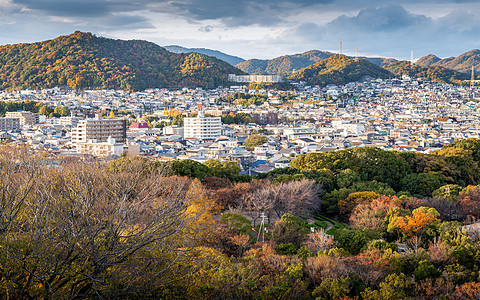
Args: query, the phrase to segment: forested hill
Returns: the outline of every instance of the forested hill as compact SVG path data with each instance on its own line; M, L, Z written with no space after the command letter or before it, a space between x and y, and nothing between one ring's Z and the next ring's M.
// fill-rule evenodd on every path
M331 57L334 53L324 51L312 50L310 51L298 54L281 56L270 60L251 59L236 65L238 68L250 74L275 74L284 76L289 74L296 70L302 69L327 58Z
M394 63L384 67L391 72L397 77L404 75L409 75L410 77L417 78L419 77L427 80L434 81L442 82L452 84L460 84L462 81L470 79L468 74L459 72L442 67L438 66L421 66L417 64L412 64L408 61L403 61Z
M450 57L441 59L431 54L423 57L418 60L416 64L424 66L438 66L461 72L470 74L472 66L474 67L476 73L480 72L480 49L475 49L462 54L457 57Z
M360 80L365 76L369 76L375 78L388 78L393 76L390 72L364 59L352 59L344 55L335 55L310 66L291 74L288 79L299 81L304 81L311 85L343 84Z
M77 32L73 34L46 41L29 44L20 44L0 46L0 89L30 89L47 88L67 85L75 89L93 88L106 89L141 90L148 88L165 87L169 88L186 87L198 87L211 88L226 84L228 74L244 74L242 71L216 58L196 53L190 53L180 54L172 53L153 43L139 40L116 40L96 36L90 33Z
M285 76L290 74L295 71L305 68L330 57L336 54L328 51L311 50L303 53L298 54L281 56L270 60L251 59L236 65L237 67L246 72L252 74L273 74ZM371 57L373 58L365 58L370 62L379 66L384 66L397 60L389 58Z

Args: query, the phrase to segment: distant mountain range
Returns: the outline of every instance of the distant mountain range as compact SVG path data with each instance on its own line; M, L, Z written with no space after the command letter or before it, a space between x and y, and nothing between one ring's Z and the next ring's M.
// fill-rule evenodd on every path
M480 50L473 50L456 57L441 59L434 55L428 55L420 59L414 64L389 58L353 58L325 51L314 50L294 55L287 55L268 60L252 59L245 61L241 58L225 54L219 51L200 48L186 48L179 46L167 46L168 50L150 42L139 40L115 40L77 31L73 34L42 42L0 46L0 89L34 89L68 85L75 89L84 89L88 88L138 90L160 87L172 88L191 87L213 88L222 85L229 85L227 74L278 74L292 80L300 80L312 85L341 84L359 80L367 76L377 78L399 77L404 74L429 80L457 84L469 79L472 65L480 73ZM237 68L231 65L236 63Z
M334 53L324 51L312 50L310 51L298 54L281 56L276 58L267 60L257 59L251 59L236 65L240 69L251 74L263 74L280 75L284 76L292 73L293 71L302 69L334 55Z
M311 50L303 53L298 54L281 56L276 58L267 60L251 59L236 65L239 69L251 74L272 74L285 76L323 60L336 54L328 51ZM365 58L369 61L379 66L383 66L396 61L395 59L387 58L378 58Z
M240 70L223 61L213 57L195 53L175 54L153 43L140 40L117 40L100 37L87 33L77 31L73 34L42 42L0 46L0 89L6 89L47 88L67 85L75 89L91 88L137 90L143 90L148 88L165 87L169 88L196 87L212 88L228 84L227 78L228 74L246 74Z
M228 63L234 66L241 63L245 61L245 59L235 56L231 55L215 50L208 49L204 48L186 48L181 46L175 45L171 45L167 46L164 46L165 49L171 52L176 53L190 53L194 52L206 55L215 57Z
M362 58L353 59L343 55L336 54L326 59L320 61L312 65L302 69L288 76L288 79L299 81L304 81L311 85L319 85L323 86L329 84L345 84L351 82L358 81L365 77L380 78L388 78L393 77L392 73L381 67L370 62L366 59Z
M472 66L473 66L476 73L480 72L480 50L475 49L461 55L457 57L450 57L442 59L432 54L430 54L419 59L415 64L422 66L438 66L443 67L460 72L466 73L470 74Z

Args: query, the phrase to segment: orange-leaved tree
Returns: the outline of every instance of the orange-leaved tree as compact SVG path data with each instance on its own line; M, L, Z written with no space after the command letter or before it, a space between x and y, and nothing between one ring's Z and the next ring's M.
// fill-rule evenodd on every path
M422 234L426 228L438 222L439 213L433 208L425 207L420 207L412 211L412 216L400 216L392 217L389 224L388 229L389 232L396 230L406 234L410 237L414 236L418 236Z

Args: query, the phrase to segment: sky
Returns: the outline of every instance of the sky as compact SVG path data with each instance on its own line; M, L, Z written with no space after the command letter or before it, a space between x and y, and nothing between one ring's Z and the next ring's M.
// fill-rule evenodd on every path
M147 40L162 45L176 45L214 49L247 59L254 58L264 59L316 49L326 51L339 52L341 41L344 54L354 55L358 46L358 54L362 56L377 56L410 59L411 51L416 59L428 54L434 54L440 57L457 56L470 50L480 48L480 0L474 0L325 0L85 0L0 0L0 45L41 41L72 33L77 30L94 33L99 36L120 39L138 39Z

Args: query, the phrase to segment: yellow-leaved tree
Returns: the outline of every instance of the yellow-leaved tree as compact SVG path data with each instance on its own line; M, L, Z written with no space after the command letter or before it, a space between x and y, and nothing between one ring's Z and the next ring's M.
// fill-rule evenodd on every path
M213 215L219 212L220 208L216 204L214 200L208 196L208 194L202 185L199 179L194 179L190 184L185 196L186 212L187 219L189 223L185 230L185 233L190 234L196 238L199 242L207 240L209 235L213 232L212 227L214 224Z

